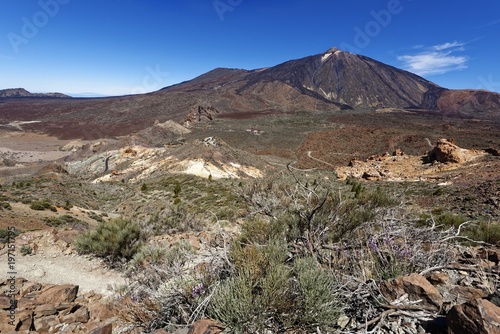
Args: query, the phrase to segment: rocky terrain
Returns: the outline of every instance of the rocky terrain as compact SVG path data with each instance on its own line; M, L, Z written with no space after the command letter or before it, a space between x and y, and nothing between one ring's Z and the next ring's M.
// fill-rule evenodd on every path
M333 333L498 333L500 329L500 183L499 98L497 93L470 90L450 91L412 74L364 57L332 48L320 54L257 70L216 69L192 80L148 94L110 98L76 99L34 95L19 89L3 91L0 100L0 262L11 269L0 274L0 333Z

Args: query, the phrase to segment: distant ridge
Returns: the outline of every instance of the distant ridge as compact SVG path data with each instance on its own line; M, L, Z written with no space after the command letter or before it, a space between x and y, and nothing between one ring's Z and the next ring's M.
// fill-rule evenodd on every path
M12 88L8 89L0 90L0 98L20 98L27 97L34 98L32 97L54 98L71 98L70 96L60 93L54 92L56 93L32 93L23 88Z

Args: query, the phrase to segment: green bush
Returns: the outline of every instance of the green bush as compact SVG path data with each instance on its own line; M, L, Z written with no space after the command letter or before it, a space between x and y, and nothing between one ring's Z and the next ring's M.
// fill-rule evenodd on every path
M182 185L178 182L176 182L174 189L174 198L177 198L179 195L182 189L181 186Z
M280 332L286 329L302 329L311 330L317 327L326 328L335 323L340 315L342 304L334 292L334 282L332 276L320 266L314 258L297 259L292 263L286 260L289 256L287 245L282 240L274 239L264 245L236 243L230 253L230 259L236 270L232 277L220 284L214 292L209 309L209 314L229 327L236 332L261 332L266 329L275 332Z
M233 277L223 282L216 289L212 296L209 312L212 317L220 321L231 328L236 333L252 332L252 326L255 326L255 318L261 313L258 305L254 302L254 298L252 280L247 272L241 275Z
M12 208L10 204L11 203L0 201L0 209L12 210Z
M237 241L243 244L251 244L249 243L262 244L260 245L267 244L271 240L280 238L285 236L287 225L281 221L277 220L272 220L268 221L259 217L249 217L244 223L241 228L241 233Z
M73 206L73 204L68 200L66 200L64 206L62 207L66 210L70 210Z
M4 243L8 242L9 237L12 238L14 238L20 234L20 233L17 229L9 231L9 229L1 228L0 229L0 242L4 242Z
M47 209L51 209L52 205L50 202L46 201L32 201L30 205L30 209L35 210L42 211Z
M21 255L25 256L31 254L32 252L32 248L28 245L23 245L20 249L20 251Z
M500 222L488 222L482 221L478 223L471 226L467 228L465 234L473 240L478 241L483 241L492 244L500 245Z
M78 219L70 215L61 215L63 216L53 217L48 217L44 218L45 224L51 227L57 228L64 227L70 227L79 230L83 230L87 229L89 225L85 222Z
M466 221L467 221L467 218L463 216L448 212L444 212L439 210L434 210L433 212L436 216L434 217L438 224L442 224L445 228L453 227L457 228Z
M180 242L172 244L169 249L154 245L148 245L141 248L133 257L129 264L129 272L136 272L145 270L150 267L163 267L168 268L180 263L184 263L187 258L186 254L192 252L190 244L186 242Z
M298 259L294 262L294 271L300 296L296 299L299 307L297 311L298 322L302 327L311 328L315 328L316 326L325 327L335 324L341 314L342 308L342 304L339 298L335 293L335 285L331 275L325 269L321 268L315 258L310 257L306 258Z
M95 230L87 232L79 236L75 241L75 246L78 253L83 254L92 254L98 257L105 258L113 263L123 259L130 260L138 252L141 247L144 236L140 227L137 223L124 219L120 218L118 219L113 219L108 222L100 223Z

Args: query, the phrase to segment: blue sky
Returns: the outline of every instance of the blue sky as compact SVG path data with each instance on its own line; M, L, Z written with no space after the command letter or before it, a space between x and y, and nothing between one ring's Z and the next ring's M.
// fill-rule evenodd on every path
M500 0L469 1L401 0L346 1L324 0L181 0L0 0L0 88L22 87L34 92L56 91L71 94L91 92L106 95L119 95L152 91L192 78L217 67L253 69L272 66L285 61L323 52L334 45L416 73L447 88L478 88L500 91Z

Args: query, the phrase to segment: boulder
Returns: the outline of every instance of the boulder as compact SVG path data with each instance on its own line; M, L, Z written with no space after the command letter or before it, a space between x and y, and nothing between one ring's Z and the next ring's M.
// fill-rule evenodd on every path
M88 304L88 307L92 321L101 321L115 317L117 313L112 304L108 303L96 302Z
M55 315L57 312L57 310L55 306L51 304L44 304L36 307L34 311L35 318L43 317L48 316Z
M112 331L113 327L111 323L105 325L94 329L95 330L90 331L89 334L112 334Z
M474 299L463 304L454 306L447 314L446 318L449 334L496 334L500 333L500 307L499 307L484 299Z
M44 303L59 304L65 302L73 302L76 298L78 292L79 286L75 285L66 284L62 285L52 286L41 292L41 293L37 299L40 303Z
M203 319L194 323L191 327L188 332L188 334L218 334L222 332L224 328L218 323L212 320L207 319Z
M66 323L86 323L89 321L90 317L88 309L86 306L81 306L74 312L69 314L62 317L61 322Z
M427 277L428 281L434 285L446 285L450 278L448 274L444 272L433 272Z
M16 330L19 331L26 330L30 330L32 326L33 322L33 314L31 311L25 310L26 311L17 312L16 315Z
M54 327L60 324L58 317L55 315L50 315L52 316L48 316L34 319L34 327L36 331L42 333L47 332L51 329L52 329L56 328Z
M381 284L381 291L385 297L391 301L394 301L406 293L410 301L416 301L421 300L421 305L439 310L441 307L443 302L443 298L437 289L423 276L415 273L413 273L408 276L399 277L390 281L386 281Z
M435 147L428 153L428 157L431 162L435 161L443 163L461 163L466 162L467 158L466 154L467 150L461 148L454 144L453 140L439 139Z
M497 306L499 306L500 308L500 291L498 290L496 290L496 291L487 296L486 299Z
M20 292L21 297L34 292L39 291L42 289L42 285L40 283L32 282L26 282L26 284L25 284L21 287Z

